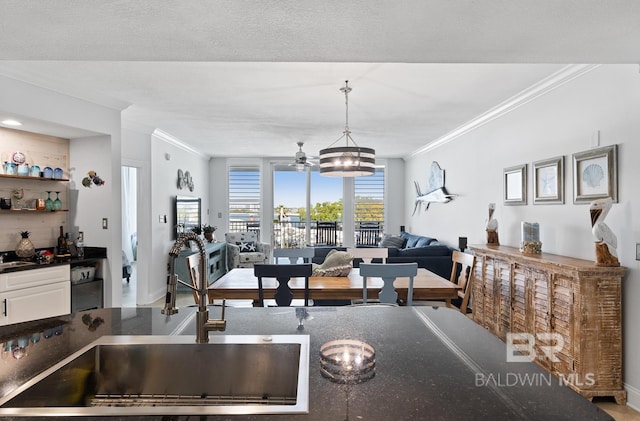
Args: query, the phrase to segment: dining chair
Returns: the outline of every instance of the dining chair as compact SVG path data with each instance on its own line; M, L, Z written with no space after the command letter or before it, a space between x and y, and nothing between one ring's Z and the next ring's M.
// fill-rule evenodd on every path
M379 221L361 221L357 223L356 230L356 244L358 245L377 246L380 241L382 232L382 228Z
M305 277L304 300L304 306L309 306L309 278L312 273L312 264L307 264L258 264L254 265L254 274L258 279L258 286L259 306L264 308L264 301L263 278L274 278L279 282L274 296L277 306L290 306L293 299L293 293L288 284L290 279L296 277Z
M196 305L200 305L198 291L201 280L200 261L200 253L193 253L185 258L186 260L186 266L188 270L190 279L191 286L195 288L192 292L194 299Z
M465 315L468 311L468 307L470 300L472 287L474 276L474 271L476 260L476 256L471 254L461 252L457 250L454 250L452 256L453 265L450 280L450 282L457 284L460 288L458 291L458 299L451 303L458 308L458 302L460 311Z
M291 264L296 264L301 257L304 263L311 263L311 260L314 256L314 248L310 247L303 248L277 248L273 249L274 263L278 263L278 257L288 258Z
M347 248L347 252L351 254L354 259L361 259L363 263L372 263L372 258L381 259L381 263L386 263L388 256L388 248L384 247L367 247L365 248Z
M384 281L383 286L379 293L379 299L381 303L396 303L398 296L393 285L395 279L399 277L408 277L409 279L407 298L407 306L411 306L413 297L413 286L414 278L417 274L418 263L396 263L390 264L364 263L360 264L359 272L363 279L363 303L367 304L367 278L372 277L380 277Z
M333 246L337 245L337 222L333 221L316 221L316 245L329 246Z

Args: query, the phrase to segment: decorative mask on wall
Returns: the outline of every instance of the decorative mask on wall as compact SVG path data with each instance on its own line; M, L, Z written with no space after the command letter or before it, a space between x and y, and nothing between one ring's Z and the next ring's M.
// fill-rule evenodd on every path
M92 170L88 172L88 176L83 178L82 181L82 185L85 187L89 187L89 188L94 184L98 186L101 186L105 184L104 180L97 175L96 172Z

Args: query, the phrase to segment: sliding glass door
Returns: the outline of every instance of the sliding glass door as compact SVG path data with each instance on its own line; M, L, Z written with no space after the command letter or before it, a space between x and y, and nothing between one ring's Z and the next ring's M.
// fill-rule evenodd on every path
M318 169L313 167L299 172L286 164L275 164L273 173L274 211L274 221L273 234L275 247L303 247L307 245L342 245L343 192L343 179L320 176Z

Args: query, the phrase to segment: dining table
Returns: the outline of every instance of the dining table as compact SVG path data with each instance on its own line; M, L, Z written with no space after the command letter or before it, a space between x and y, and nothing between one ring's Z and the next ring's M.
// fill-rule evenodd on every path
M258 298L258 281L253 268L233 268L208 287L208 299L210 304L217 300L253 300L253 304L257 306ZM313 276L309 278L309 295L312 300L363 300L363 279L359 272L359 268L353 268L347 276ZM418 268L417 274L414 278L413 285L413 300L443 300L447 306L451 307L451 300L457 298L459 289L458 285L424 268ZM376 277L367 277L367 299L376 300L384 282L382 278ZM304 277L294 277L289 280L288 285L292 292L294 299L304 299L304 289L305 281ZM406 303L409 283L409 277L397 277L393 285L402 303ZM279 282L274 278L263 278L264 297L268 299L273 298Z

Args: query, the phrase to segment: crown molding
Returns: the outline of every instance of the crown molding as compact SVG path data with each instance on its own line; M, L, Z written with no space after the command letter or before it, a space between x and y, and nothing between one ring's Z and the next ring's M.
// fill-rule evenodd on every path
M489 110L430 143L406 156L405 159L433 150L446 144L478 128L515 110L521 106L526 104L593 70L599 67L599 64L573 64L566 66L494 107Z
M156 138L179 148L187 152L200 156L204 158L210 158L210 156L199 151L195 149L191 146L183 142L171 135L161 130L156 128L151 135Z

